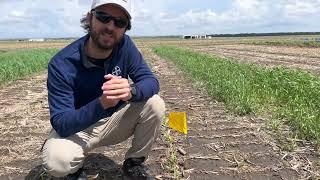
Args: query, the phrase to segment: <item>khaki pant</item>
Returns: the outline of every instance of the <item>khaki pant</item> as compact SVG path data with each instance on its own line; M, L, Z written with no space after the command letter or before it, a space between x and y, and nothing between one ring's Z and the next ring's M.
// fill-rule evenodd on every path
M103 119L88 128L69 137L65 138L60 137L53 129L44 145L42 152L43 166L48 173L56 177L62 177L75 172L82 167L85 156L87 152L97 147L117 144L126 140L133 135L132 145L125 155L125 159L133 157L148 157L151 147L155 140L165 112L165 105L163 100L157 95L155 95L146 101L137 103L131 102L122 106L111 117Z

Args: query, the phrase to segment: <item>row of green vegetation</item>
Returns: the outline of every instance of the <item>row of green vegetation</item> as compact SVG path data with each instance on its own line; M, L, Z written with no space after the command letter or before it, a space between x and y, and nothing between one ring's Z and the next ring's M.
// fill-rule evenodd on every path
M310 74L296 70L290 70L283 67L279 67L272 69L268 69L257 65L243 64L231 60L215 57L210 55L197 53L190 50L178 48L173 46L156 46L152 48L156 54L164 58L172 61L196 82L204 86L209 94L220 101L224 102L231 109L238 114L242 115L251 114L261 115L287 122L293 127L300 136L311 140L315 140L316 144L320 145L320 79Z
M276 46L286 46L303 47L311 47L315 48L320 47L320 43L319 41L311 40L309 41L257 41L249 42L246 44L259 45Z
M49 61L58 50L59 49L53 48L51 49L29 49L13 51L4 52L0 53L0 85L5 83L11 81L18 79L30 74L45 70Z

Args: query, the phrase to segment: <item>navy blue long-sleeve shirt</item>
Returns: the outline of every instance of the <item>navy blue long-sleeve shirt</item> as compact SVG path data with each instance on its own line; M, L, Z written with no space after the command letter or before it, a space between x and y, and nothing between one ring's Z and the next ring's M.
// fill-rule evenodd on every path
M101 119L109 117L125 102L121 101L114 107L104 110L100 102L99 98L102 94L101 87L105 81L104 74L112 74L126 78L129 76L135 84L137 94L133 97L132 101L141 101L149 98L158 93L159 89L159 85L158 81L145 62L141 54L132 41L129 36L125 35L120 44L112 50L112 59L109 60L108 67L104 68L95 65L89 62L83 50L85 42L89 39L89 35L86 35L63 49L54 56L49 63L48 68L48 77L47 81L49 108L50 108L50 121L52 126L61 137L66 137L83 130L87 128Z

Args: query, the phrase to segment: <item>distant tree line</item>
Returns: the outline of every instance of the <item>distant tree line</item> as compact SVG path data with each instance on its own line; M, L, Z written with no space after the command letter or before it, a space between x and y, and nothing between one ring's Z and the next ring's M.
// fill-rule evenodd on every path
M182 36L178 35L169 35L165 36L132 36L132 38L145 38L143 39L147 38L148 40L148 38L152 39L159 38L169 38L167 39L174 38L179 38Z
M206 36L217 37L243 37L260 36L280 36L297 35L320 35L320 32L280 32L276 33L248 33L232 34L211 34Z
M263 36L280 36L297 35L320 35L320 32L279 32L275 33L248 33L230 34L208 34L205 36L210 37L246 37ZM183 36L181 35L168 35L166 36L133 36L133 38L148 38L152 39L157 38L180 38ZM196 35L195 33L194 35Z

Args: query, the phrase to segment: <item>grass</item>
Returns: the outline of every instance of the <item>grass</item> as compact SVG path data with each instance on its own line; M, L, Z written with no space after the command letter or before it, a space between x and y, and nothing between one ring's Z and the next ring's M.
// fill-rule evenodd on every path
M243 64L231 60L214 57L204 54L194 52L190 50L178 48L173 46L156 46L152 48L156 54L172 61L196 82L205 87L209 95L225 103L231 110L240 115L253 114L262 115L276 119L282 119L291 125L301 137L308 139L315 140L316 144L320 145L320 79L310 74L296 70L291 70L281 67L270 69L255 65ZM272 125L277 127L277 124Z
M284 125L285 121L278 119L269 119L266 124L268 129L274 132L276 138L278 142L278 145L283 151L292 152L298 147L297 141L298 141L297 133L290 131L286 128L283 127L285 127Z
M300 41L294 40L296 41L290 40L292 41L257 41L249 42L246 44L259 45L276 46L286 46L303 47L311 47L316 48L320 47L320 42L314 41L315 40L305 41Z
M0 48L0 54L7 52L6 50L1 50Z
M163 169L171 175L173 179L181 179L181 173L179 169L177 154L177 149L174 143L175 142L176 142L174 138L171 134L171 130L168 126L168 120L166 119L164 119L162 124L164 132L164 135L165 141L168 147L167 152L167 158L165 162L161 165Z
M4 52L0 53L0 85L5 83L11 81L24 77L27 75L35 73L46 69L47 67L48 62L58 50L58 49L53 48L51 49L29 49L13 51Z

